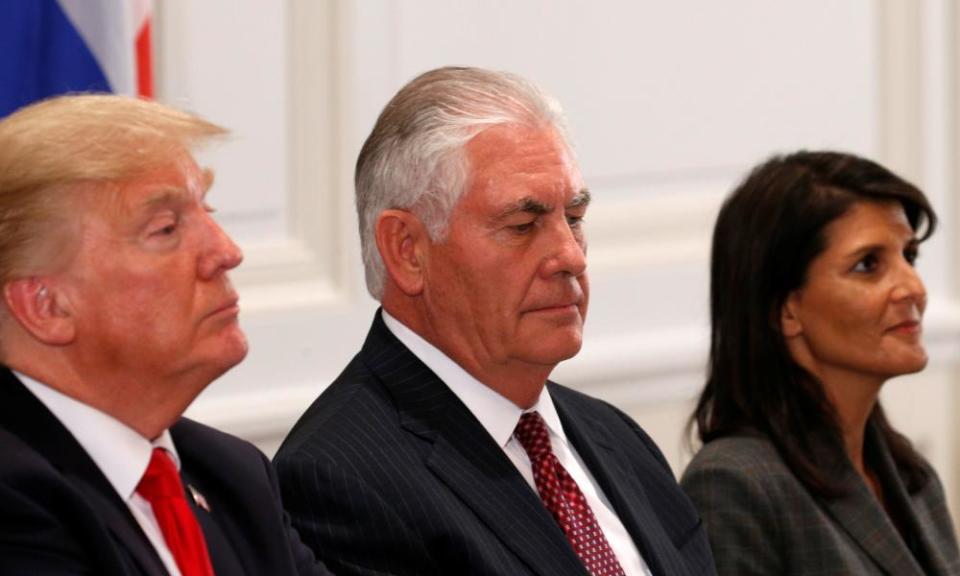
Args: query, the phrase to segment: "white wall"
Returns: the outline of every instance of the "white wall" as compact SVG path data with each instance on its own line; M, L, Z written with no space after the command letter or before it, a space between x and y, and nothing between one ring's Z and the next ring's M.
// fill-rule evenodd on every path
M580 355L557 369L555 379L610 400L632 413L657 439L678 472L690 454L681 444L683 424L702 379L705 352L709 236L718 203L748 168L773 152L829 146L877 158L924 187L942 216L943 228L925 248L920 267L931 294L925 333L933 361L925 374L890 383L885 394L889 412L937 466L954 500L960 492L960 456L953 417L960 352L960 257L957 247L960 124L955 111L960 83L960 18L949 0L791 0L661 1L459 0L292 0L284 3L258 0L163 0L157 8L159 99L189 108L235 130L232 141L203 156L218 172L213 198L225 227L241 241L248 258L236 275L252 350L247 361L206 391L191 410L193 416L254 440L270 453L304 408L357 352L376 306L363 287L352 201L352 165L381 107L402 84L425 69L448 64L473 65L519 72L553 93L566 108L584 175L595 196L588 218L592 299L585 346Z

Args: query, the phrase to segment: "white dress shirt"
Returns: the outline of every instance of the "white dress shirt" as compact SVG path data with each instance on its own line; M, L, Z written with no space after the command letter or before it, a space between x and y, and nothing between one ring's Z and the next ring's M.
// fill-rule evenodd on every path
M152 442L124 424L105 413L72 398L19 372L13 371L16 376L63 425L85 450L126 504L162 561L170 576L181 576L172 554L168 548L149 502L137 493L136 489L149 464L153 449L157 447L165 449L179 470L180 460L169 432L165 430L157 439Z
M552 399L545 386L535 405L525 411L472 376L442 352L385 311L381 311L386 326L412 353L437 375L469 409L507 456L535 492L536 488L531 462L525 450L513 434L523 412L538 411L548 427L553 452L583 493L616 557L627 576L651 576L650 572L631 537L616 514L608 500L566 437Z

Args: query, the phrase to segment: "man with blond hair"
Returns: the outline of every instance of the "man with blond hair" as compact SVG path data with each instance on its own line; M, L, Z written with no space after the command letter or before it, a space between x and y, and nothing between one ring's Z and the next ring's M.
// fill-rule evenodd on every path
M403 87L385 107L357 160L356 193L368 290L381 304L361 351L294 427L275 458L285 502L303 539L337 574L497 576L706 576L714 573L708 543L698 517L651 439L625 414L608 404L547 380L555 365L579 352L589 296L584 219L590 199L565 134L558 106L531 84L514 75L472 68L442 68L425 73Z
M241 262L242 253L212 218L207 196L213 173L196 166L192 148L225 131L195 116L156 103L108 94L58 97L24 108L0 122L0 455L0 573L131 575L327 574L288 524L269 463L254 446L180 416L206 386L245 357L248 344L238 324L238 297L226 274Z

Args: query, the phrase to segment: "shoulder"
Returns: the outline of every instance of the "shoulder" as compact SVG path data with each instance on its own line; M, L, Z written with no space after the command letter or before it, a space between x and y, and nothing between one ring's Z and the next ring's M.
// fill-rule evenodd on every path
M24 495L48 493L53 490L73 492L72 483L56 465L17 436L0 428L0 452L3 456L0 460L0 483L4 488L4 494L8 496L14 492L18 492Z
M101 520L101 512L91 495L78 489L76 479L65 474L21 439L5 430L0 429L0 506L0 551L0 573L85 573L95 569L90 562L95 558L104 563L98 567L106 573L114 558L108 534Z
M44 469L52 473L54 470L48 461L19 437L0 427L0 448L5 457L0 460L0 478L7 478L32 468Z
M646 437L646 433L638 426L634 420L618 408L607 402L548 380L547 388L555 404L565 413L574 418L585 417L599 420L616 427L623 426L633 429Z
M245 456L257 456L260 452L254 445L247 441L212 427L184 417L179 420L170 430L178 451L200 449L207 451L214 450L218 452L236 453Z
M250 442L187 418L182 418L169 430L184 468L191 476L210 481L228 480L232 483L238 479L237 486L246 485L250 486L254 485L259 489L274 483L269 461L263 453Z
M285 439L276 456L281 459L298 452L314 453L320 445L339 445L360 443L367 435L357 429L362 428L370 432L382 428L396 428L397 411L384 386L357 355L331 384L327 386L299 418Z
M745 434L716 439L703 446L688 465L681 478L681 485L698 505L715 493L731 490L757 495L787 489L802 490L802 486L792 473L771 441L761 434Z
M711 539L722 540L733 537L731 527L738 524L745 517L751 518L751 525L761 531L748 537L757 541L776 536L781 539L794 532L791 527L802 518L809 524L818 524L826 521L818 501L786 464L771 441L763 435L737 435L714 440L705 445L695 456L682 475L680 482L682 488L693 502L711 531Z
M699 450L689 465L685 474L689 474L730 469L748 472L780 472L786 470L786 466L772 442L765 436L758 434L746 434L718 438L708 443Z
M660 465L669 470L669 467L658 446L642 427L628 415L618 408L607 402L590 396L562 385L552 382L548 382L548 389L555 403L563 414L574 420L601 422L614 438L624 439L633 438L639 441L646 452L656 459Z
M706 444L695 456L681 477L680 485L693 502L706 526L719 574L785 574L790 550L798 546L804 537L795 527L801 522L808 526L819 526L823 519L816 502L790 471L769 439L761 435L744 434L716 439Z

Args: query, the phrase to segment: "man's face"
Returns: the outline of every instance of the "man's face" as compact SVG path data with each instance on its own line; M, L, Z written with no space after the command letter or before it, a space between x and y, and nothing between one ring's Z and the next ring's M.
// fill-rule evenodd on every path
M238 324L238 298L225 273L241 262L242 252L213 220L205 196L210 179L186 156L160 170L120 183L116 191L81 190L78 194L79 237L75 255L60 276L75 323L77 348L87 368L105 375L159 379L193 377L211 380L242 360L247 353L246 339Z
M480 378L514 368L548 370L579 352L588 300L584 233L581 225L590 198L568 149L553 127L539 129L512 125L489 128L472 139L466 148L471 171L467 189L452 212L446 240L431 245L424 292L428 313L442 350Z

